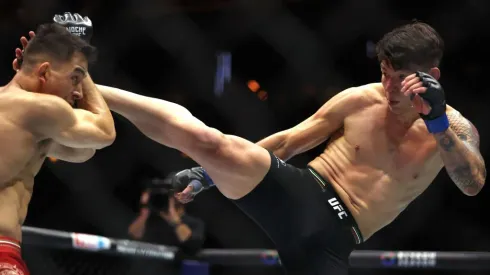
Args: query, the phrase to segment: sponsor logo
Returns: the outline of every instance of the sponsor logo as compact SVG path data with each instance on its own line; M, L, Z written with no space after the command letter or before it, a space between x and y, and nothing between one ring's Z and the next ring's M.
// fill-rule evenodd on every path
M380 255L381 265L384 266L388 267L396 265L397 260L396 259L396 253L392 252L385 252Z
M168 260L173 260L175 257L175 252L171 250L171 248L166 246L160 245L154 245L135 242L124 240L117 243L116 251L120 253L141 256L155 258L162 258Z
M381 265L386 267L390 267L394 266L399 267L405 267L409 268L416 267L435 267L437 262L437 252L428 252L406 251L400 251L398 252L386 252L381 254L380 257Z
M260 256L261 262L266 265L275 265L280 264L280 259L278 253L275 251L265 251L260 254Z
M86 32L86 27L72 26L68 27L65 28L71 33L71 34L79 36L84 36L86 35L85 30Z
M79 249L96 251L101 250L105 250L110 249L111 245L111 242L109 238L93 235L84 234L78 233L72 233L72 244L74 248Z

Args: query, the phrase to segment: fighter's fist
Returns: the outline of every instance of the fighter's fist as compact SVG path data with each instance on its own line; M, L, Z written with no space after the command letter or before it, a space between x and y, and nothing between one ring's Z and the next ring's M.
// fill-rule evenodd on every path
M193 168L184 170L174 174L170 175L158 185L161 188L165 188L170 190L174 193L174 197L181 203L187 203L193 200L196 195L202 191L209 188L214 185L214 184L207 174L205 170L201 167L195 167Z
M406 77L402 83L402 87L401 92L410 97L416 110L424 120L433 120L445 114L446 106L444 90L438 81L430 75L420 71Z
M89 43L93 34L93 27L92 22L87 16L83 17L80 14L76 13L73 14L69 12L65 12L63 15L57 14L53 17L53 21L61 25L65 26L68 31L74 35L80 36L83 39Z
M174 196L180 203L185 204L190 202L193 201L193 200L195 196L198 192L194 192L194 186L191 184L190 184L181 192L175 193Z

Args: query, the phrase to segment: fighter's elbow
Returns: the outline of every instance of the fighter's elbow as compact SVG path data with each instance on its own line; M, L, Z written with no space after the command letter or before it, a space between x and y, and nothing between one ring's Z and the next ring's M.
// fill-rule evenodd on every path
M106 126L104 130L106 138L107 139L105 139L108 144L109 145L110 145L115 141L116 137L116 132L115 125L113 120L111 120L111 122Z
M465 193L468 196L474 196L478 195L483 188L485 184L486 178L486 169L483 167L484 168L479 170L474 176L472 180L473 184L472 184L469 189L468 187Z
M115 132L108 132L102 131L98 134L97 141L93 145L92 147L96 149L102 149L109 146L113 144L116 138L116 136Z
M116 138L116 131L113 118L109 113L109 115L105 114L106 115L92 116L92 120L88 120L88 124L86 121L85 125L90 124L90 133L92 136L93 143L88 146L91 148L100 149L104 148L113 144Z
M470 188L465 188L467 189L463 190L463 194L467 195L465 196L470 196L470 197L478 195L481 190L482 189Z
M474 179L471 184L469 184L460 190L467 196L475 196L479 194L483 188L485 181L481 179Z
M54 152L50 153L50 156L67 162L74 163L83 163L89 160L95 155L96 151L96 149L88 148L74 148L68 147L61 145L56 145Z
M107 147L108 146L109 146L113 144L116 138L116 133L115 129L110 130L112 131L107 132L104 140Z
M95 155L96 151L96 149L88 148L83 149L79 150L79 153L71 159L71 162L74 163L83 163L89 160Z

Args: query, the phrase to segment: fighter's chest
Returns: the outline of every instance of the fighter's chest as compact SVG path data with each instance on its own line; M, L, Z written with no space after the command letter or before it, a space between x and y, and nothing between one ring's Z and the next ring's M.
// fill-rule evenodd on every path
M419 122L414 123L408 126L400 125L394 122L381 117L373 117L368 121L362 117L345 125L346 129L344 136L347 142L354 148L355 154L355 158L359 161L386 170L411 173L422 169L428 160L432 158L436 150L436 141L426 130L424 125Z

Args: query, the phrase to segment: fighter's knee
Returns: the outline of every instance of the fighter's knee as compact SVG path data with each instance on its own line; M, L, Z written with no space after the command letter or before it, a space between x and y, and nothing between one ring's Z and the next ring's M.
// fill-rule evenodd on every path
M204 128L196 134L193 141L190 142L194 143L192 145L200 148L214 151L218 151L226 142L226 135L214 128L208 127Z

